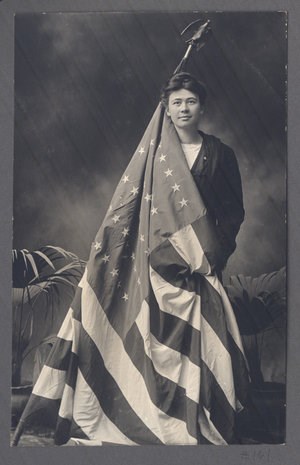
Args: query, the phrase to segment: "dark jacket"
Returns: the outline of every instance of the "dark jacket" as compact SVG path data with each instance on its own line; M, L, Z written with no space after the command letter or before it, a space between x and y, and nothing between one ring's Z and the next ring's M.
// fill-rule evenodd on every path
M202 147L192 168L191 172L205 204L209 215L216 226L216 231L220 241L222 253L217 267L220 271L225 267L228 259L236 247L236 237L244 218L243 198L240 173L235 155L232 149L223 143L214 136L205 134L201 132L203 139Z

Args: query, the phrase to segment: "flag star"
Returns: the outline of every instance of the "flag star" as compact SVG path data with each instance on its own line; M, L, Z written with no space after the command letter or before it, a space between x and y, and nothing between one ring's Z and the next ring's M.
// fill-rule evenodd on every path
M151 210L151 214L154 215L154 214L158 214L158 208L153 206Z
M181 206L181 207L186 206L187 206L188 200L187 200L183 198L181 199L183 200L179 201L179 202Z
M105 254L103 258L102 259L105 263L109 262L110 256L110 255Z
M138 285L141 285L141 282L140 277L138 277L137 282Z
M164 172L166 176L167 177L172 176L172 174L173 170L168 169L168 170Z
M120 221L120 215L116 215L116 213L112 219L115 224L119 221Z
M144 253L148 256L150 255L150 249L148 249L150 248L146 249Z
M131 257L130 257L134 262L135 258L135 253L132 253Z
M147 202L151 200L152 200L152 195L147 193L145 197L144 198Z
M151 139L150 144L150 146L153 146L154 144L154 139Z
M125 292L123 296L122 295L122 299L125 301L128 301L128 297L129 298L127 293Z
M123 229L123 230L121 234L122 234L124 238L129 234L129 229L130 228L126 227L124 228Z
M102 246L102 243L97 241L96 241L94 245L94 247L96 251L101 250Z
M125 183L129 181L129 176L128 175L124 175L123 179L122 177L122 182Z
M180 190L180 184L179 186L176 182L172 187L174 194L175 192Z
M139 188L134 186L133 186L132 190L129 192L132 193L134 196L138 194L138 192Z
M140 153L141 156L144 152L145 153L144 147L141 147L139 151L137 152Z
M165 162L166 160L166 155L162 154L161 155L159 159L160 163L163 161Z
M134 272L137 272L137 267L135 265L133 269L134 269Z
M158 146L159 150L161 147L161 142Z
M145 238L143 234L140 235L140 239L143 243L145 240Z
M119 272L118 269L114 268L110 273L113 277L117 276Z

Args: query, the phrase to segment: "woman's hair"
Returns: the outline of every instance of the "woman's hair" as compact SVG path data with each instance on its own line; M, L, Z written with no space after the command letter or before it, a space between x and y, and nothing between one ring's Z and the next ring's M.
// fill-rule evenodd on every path
M162 104L166 107L168 106L168 100L171 93L178 90L183 89L189 90L198 96L201 104L203 105L205 102L207 94L206 89L203 83L199 81L196 77L186 72L179 72L171 77L164 86L161 91L161 100Z

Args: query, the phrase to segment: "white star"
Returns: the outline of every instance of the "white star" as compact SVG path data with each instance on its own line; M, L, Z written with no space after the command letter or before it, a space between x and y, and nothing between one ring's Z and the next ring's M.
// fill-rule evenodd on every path
M122 295L122 299L124 299L124 301L128 301L128 297L129 298L127 293L125 292L123 296Z
M179 201L179 202L181 206L181 207L186 206L187 206L188 200L187 200L183 198L181 199L183 200Z
M140 235L140 239L143 243L145 240L145 238L143 234Z
M134 269L134 272L137 272L137 267L135 265L133 269Z
M110 273L113 277L117 276L119 272L118 269L114 268Z
M103 258L102 259L105 263L109 262L110 256L110 255L105 254Z
M125 183L129 181L129 176L128 175L124 175L123 179L122 177L122 182Z
M152 195L147 193L145 197L144 198L147 202L151 200L152 200Z
M161 155L159 159L160 163L163 161L165 162L166 160L166 155L162 154Z
M150 146L153 146L154 144L154 139L151 139L150 144Z
M116 215L116 213L112 219L115 224L119 221L120 221L120 215Z
M138 285L141 285L141 282L140 277L138 277L137 282Z
M101 250L102 246L102 243L97 241L96 241L94 245L94 247L96 251Z
M144 152L145 152L144 147L141 147L138 153L140 153L141 156Z
M135 258L135 253L132 253L131 257L130 257L134 262Z
M172 185L173 192L175 193L175 192L180 190L180 184L179 186L176 182L173 187Z
M138 192L139 188L134 186L133 186L132 190L129 192L132 193L134 196L138 194Z
M145 250L144 252L148 257L150 254L150 249L149 248Z
M151 214L154 215L154 214L158 214L158 208L153 206L151 210Z
M166 176L167 177L172 176L172 174L173 170L170 170L168 167L168 170L164 172Z
M158 146L159 150L161 147L161 142Z
M127 227L125 227L122 232L121 234L122 234L124 238L129 235L129 228Z

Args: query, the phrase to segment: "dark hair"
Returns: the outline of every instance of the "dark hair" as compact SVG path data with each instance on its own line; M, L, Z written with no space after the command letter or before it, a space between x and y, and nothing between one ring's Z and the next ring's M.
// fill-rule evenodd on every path
M189 90L198 96L201 104L204 105L207 95L206 89L203 83L199 81L196 77L189 73L185 72L179 72L171 77L164 86L161 91L161 100L162 104L166 107L168 106L168 100L171 93L178 90L183 89Z

